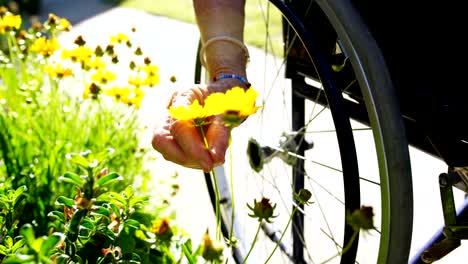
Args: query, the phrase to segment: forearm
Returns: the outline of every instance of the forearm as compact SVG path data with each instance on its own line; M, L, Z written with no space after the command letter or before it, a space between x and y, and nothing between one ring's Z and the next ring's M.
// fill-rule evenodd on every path
M202 42L204 43L214 37L225 36L231 37L243 41L244 21L244 12L245 0L193 0L194 7L198 26L200 31ZM221 74L228 73L232 73L246 76L246 68L247 60L245 52L238 45L225 41L216 41L206 47L205 54L206 67L209 73L210 79Z

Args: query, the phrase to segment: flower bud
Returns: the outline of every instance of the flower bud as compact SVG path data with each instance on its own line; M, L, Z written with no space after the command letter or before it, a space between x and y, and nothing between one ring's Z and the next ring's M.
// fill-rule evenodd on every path
M352 226L356 229L370 230L375 228L373 222L374 213L373 212L373 208L370 206L366 206L362 205L360 209L356 209L352 214L348 215L348 224Z
M269 199L265 198L261 198L263 199L259 202L258 203L255 199L254 201L254 205L253 209L250 205L247 204L248 208L252 210L254 214L249 214L250 217L256 218L260 221L264 220L270 223L271 221L270 217L271 218L275 218L277 216L273 216L276 205L276 203L273 207Z
M214 262L216 261L220 262L222 260L223 246L220 242L216 241L212 241L209 235L208 230L203 237L202 252L202 256L205 260Z

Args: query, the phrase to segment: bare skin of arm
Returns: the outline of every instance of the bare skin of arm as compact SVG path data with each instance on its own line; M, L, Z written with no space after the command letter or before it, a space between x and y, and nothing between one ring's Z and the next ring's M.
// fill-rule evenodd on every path
M213 122L205 127L208 149L205 145L198 129L182 121L174 121L167 115L161 124L157 125L153 133L152 146L162 154L165 159L186 167L208 171L224 163L225 155L229 141L229 129L222 124L221 117L214 117ZM243 41L244 19L244 12L245 0L194 0L193 4L201 37L203 43L214 37L221 36L228 36ZM217 41L210 44L206 49L205 55L207 71L211 80L220 74L231 73L246 76L246 58L243 50L235 44L225 41ZM235 86L246 88L244 83L236 79L223 79L216 81L212 81L205 85L200 85L177 91L173 94L168 106L188 105L197 98L201 103L205 97L214 92L223 92Z

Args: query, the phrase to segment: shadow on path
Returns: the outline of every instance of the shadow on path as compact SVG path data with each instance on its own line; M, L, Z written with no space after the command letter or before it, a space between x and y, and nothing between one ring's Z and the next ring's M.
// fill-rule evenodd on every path
M109 1L99 0L42 0L40 11L38 15L39 21L45 21L48 17L49 13L53 13L58 16L66 18L74 25L99 14L109 10L116 6Z

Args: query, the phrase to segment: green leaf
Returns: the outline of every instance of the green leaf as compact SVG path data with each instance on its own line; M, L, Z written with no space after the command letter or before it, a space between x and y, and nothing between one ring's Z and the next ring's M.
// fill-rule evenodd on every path
M139 229L141 224L137 220L131 219L129 219L125 221L125 226L131 227L137 229Z
M24 185L16 189L16 190L14 194L14 203L15 205L21 195L26 191L27 191L27 187Z
M25 241L31 248L35 240L35 237L33 228L31 224L25 224L20 230L20 234L25 238Z
M93 230L95 229L95 225L87 216L82 223L81 226L89 230Z
M65 254L61 254L56 257L56 264L63 264L72 263L68 260L70 260L70 256L69 256Z
M150 196L143 196L141 197L134 197L130 200L129 205L132 208L137 206L141 206L149 201Z
M112 172L100 178L96 181L96 184L100 187L104 187L102 186L108 185L117 181L119 181L123 180L123 177L119 175L119 174L115 172Z
M114 192L110 192L109 194L109 198L110 198L114 201L118 203L120 203L120 205L125 206L127 201L126 200L121 194Z
M58 220L64 223L66 222L65 218L64 213L57 211L52 211L47 214L48 217L53 219Z
M88 160L84 157L75 153L70 153L72 154L67 154L67 158L74 163L86 169L90 168L90 165Z
M31 249L32 249L36 252L38 253L41 252L41 249L46 237L39 237L35 239L32 244L29 245Z
M56 247L59 243L65 240L65 235L61 233L55 232L53 234L49 235L42 245L40 251L43 256L48 256L49 251L50 251Z
M0 245L0 254L5 255L9 255L10 249L9 249L3 245Z
M105 234L109 239L114 240L115 240L116 235L115 234L113 231L107 228L104 229L100 231Z
M187 259L187 260L190 264L194 264L197 263L197 256L193 254L193 252L191 240L187 240L183 245L182 243L182 248L183 254Z
M4 209L9 210L10 208L10 203L5 201L0 198L0 209Z
M13 240L10 236L6 236L4 240L4 244L7 248L11 248L13 245Z
M92 214L104 215L104 216L108 217L110 216L110 212L109 209L108 209L104 207L100 206L98 207L97 208L97 209L92 211Z
M65 197L66 196L61 196L57 198L56 203L57 205L61 205L69 207L73 207L75 205L75 201L73 199Z
M10 257L1 263L4 264L21 264L25 263L28 264L35 263L35 259L34 255L17 255L19 256L14 256Z
M72 242L75 242L78 237L79 229L80 223L81 225L82 220L86 215L88 211L89 210L83 209L79 209L81 210L76 211L73 216L71 221L70 222L68 231L67 235L68 239Z
M107 158L111 156L115 151L114 149L110 148L107 149L98 153L93 157L100 163L106 159Z
M109 203L109 205L113 211L116 215L117 218L120 218L121 216L119 208L113 203Z
M79 176L78 174L70 172L66 172L66 173L58 178L58 181L61 182L65 182L70 183L79 187L82 187L84 184L84 179Z
M134 192L132 187L131 186L127 186L124 191L124 194L127 198L128 199L133 197L134 196Z
M25 245L25 240L23 239L18 240L16 243L15 243L11 249L12 252L16 252L19 249Z

